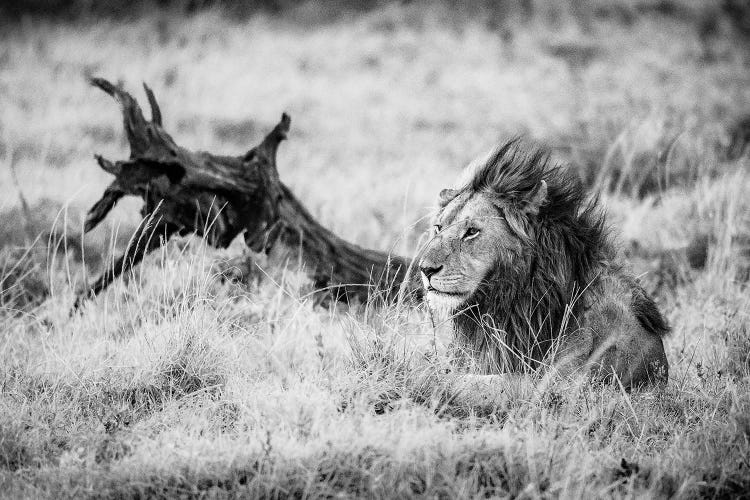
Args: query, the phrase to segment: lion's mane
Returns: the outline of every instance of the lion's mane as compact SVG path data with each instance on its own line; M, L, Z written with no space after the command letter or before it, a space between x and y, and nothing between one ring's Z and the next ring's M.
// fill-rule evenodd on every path
M454 322L458 345L468 351L484 372L517 371L536 368L549 352L557 338L576 326L576 319L587 303L587 298L607 262L614 258L614 246L609 238L603 214L596 198L588 198L579 180L562 167L553 165L547 153L521 145L516 139L500 147L482 164L476 166L473 175L459 191L486 192L508 202L508 208L498 208L506 218L521 220L520 236L526 251L509 263L499 261L464 307L455 313ZM543 179L547 185L547 198L536 216L528 218L513 212L513 207L538 186Z

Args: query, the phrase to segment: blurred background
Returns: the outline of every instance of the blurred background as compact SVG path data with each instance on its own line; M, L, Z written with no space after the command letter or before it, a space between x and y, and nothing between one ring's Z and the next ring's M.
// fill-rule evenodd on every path
M424 228L436 193L449 184L473 157L517 134L551 148L559 160L569 162L593 193L600 191L629 248L646 256L712 238L713 212L699 204L711 179L747 169L747 144L750 139L750 3L740 0L570 0L550 2L536 0L391 2L270 0L251 2L198 0L154 1L29 0L0 2L0 222L0 242L6 254L37 240L65 234L69 254L95 270L111 247L122 247L139 219L137 200L124 200L109 219L109 227L97 230L80 243L83 214L110 181L91 158L95 152L116 160L128 155L118 109L108 96L87 85L86 77L101 76L120 83L142 100L141 81L153 87L162 108L165 127L183 147L239 155L256 144L286 110L292 117L292 132L278 155L281 176L326 226L362 245L411 254ZM666 207L655 217L653 206Z
M738 498L750 491L750 293L750 2L739 0L546 0L368 2L334 1L0 0L0 497L57 498L231 497L258 490L252 497L409 497ZM118 82L144 105L143 81L155 91L167 130L182 147L239 156L258 143L286 110L292 117L292 130L277 155L280 177L324 225L358 244L412 256L427 227L438 191L452 183L467 162L510 137L521 136L551 149L600 200L630 262L674 329L665 340L671 382L665 391L626 394L615 386L571 390L547 386L538 397L509 391L507 406L452 407L453 393L439 388L454 379L437 352L453 340L449 324L436 324L422 308L316 308L303 274L268 262L245 287L222 280L214 265L245 250L241 237L223 252L204 248L196 238L177 238L72 316L73 293L95 277L113 251L122 250L140 219L140 200L124 199L100 226L82 238L83 216L113 178L98 167L93 154L120 161L130 155L116 102L86 82L91 75Z

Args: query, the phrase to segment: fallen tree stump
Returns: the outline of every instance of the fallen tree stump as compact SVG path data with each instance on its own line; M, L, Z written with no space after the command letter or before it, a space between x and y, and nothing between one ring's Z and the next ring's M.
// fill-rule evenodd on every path
M121 108L130 149L130 159L113 162L96 155L98 165L116 177L88 212L84 228L87 233L99 224L122 197L131 195L143 198L142 221L123 255L110 264L96 281L79 294L74 307L78 308L85 299L96 295L174 235L196 234L216 248L225 248L242 232L247 246L255 252L268 252L279 244L299 252L305 269L312 279L317 294L324 299L365 301L377 294L387 301L419 294L419 286L408 259L384 252L362 248L340 238L320 224L279 178L276 162L276 155L280 142L287 138L291 118L284 112L280 121L261 143L241 156L222 156L204 152L194 152L179 146L163 128L161 111L152 90L144 82L144 87L151 109L151 121L146 120L136 100L120 87L100 78L94 78L90 82L116 99Z

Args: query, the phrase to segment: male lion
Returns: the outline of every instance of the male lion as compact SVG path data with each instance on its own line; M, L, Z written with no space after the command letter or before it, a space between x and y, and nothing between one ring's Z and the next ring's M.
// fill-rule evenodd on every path
M442 190L432 236L419 262L426 300L431 310L451 313L457 344L475 360L484 373L521 372L551 363L560 372L589 370L598 379L612 379L614 374L625 388L666 383L669 369L661 338L670 330L654 302L616 259L616 250L595 199L588 202L579 181L564 169L550 164L549 156L537 150L526 150L516 141L511 141L468 167L459 188Z

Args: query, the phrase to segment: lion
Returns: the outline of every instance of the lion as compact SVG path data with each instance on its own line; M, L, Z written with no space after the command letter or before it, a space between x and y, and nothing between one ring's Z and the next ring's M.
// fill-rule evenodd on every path
M667 383L669 367L662 338L671 330L655 303L621 261L597 198L588 198L579 180L565 168L553 163L548 152L524 145L516 139L508 142L468 166L455 189L442 189L432 234L418 261L425 299L432 312L448 313L455 333L455 345L475 361L481 373L536 372L539 368L554 367L561 373L579 372L603 381L618 380L625 389Z

